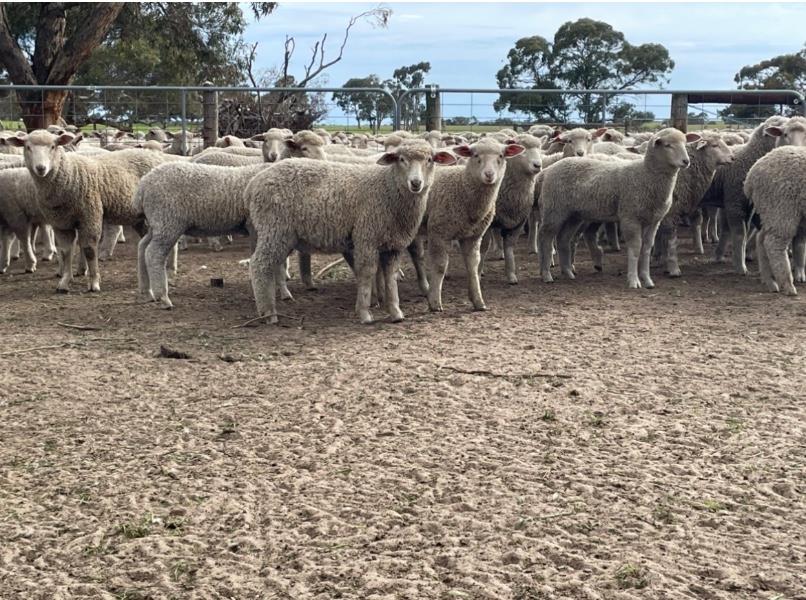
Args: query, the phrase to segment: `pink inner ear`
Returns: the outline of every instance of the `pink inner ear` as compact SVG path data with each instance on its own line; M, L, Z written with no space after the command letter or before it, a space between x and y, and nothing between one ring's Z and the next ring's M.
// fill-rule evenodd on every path
M689 143L698 141L702 138L699 134L693 133L687 133L686 136L686 141Z
M765 133L767 133L772 136L777 137L781 136L783 135L783 131L780 127L776 126L770 126L765 129Z
M605 133L607 130L607 128L598 128L594 133L593 137L598 137Z
M524 152L525 148L522 146L517 144L511 143L506 147L505 152L505 157L512 157L520 154Z
M456 146L453 150L457 155L468 158L472 156L472 151L469 146L465 145L459 145L461 146Z
M442 165L452 165L456 163L456 157L448 152L442 151L436 153L433 158L436 163Z

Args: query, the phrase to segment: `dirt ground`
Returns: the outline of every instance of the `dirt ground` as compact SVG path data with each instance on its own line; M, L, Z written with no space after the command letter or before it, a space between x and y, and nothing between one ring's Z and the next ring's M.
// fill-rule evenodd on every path
M406 322L361 326L353 316L354 282L342 272L311 293L290 282L297 301L283 305L284 326L233 327L255 316L247 269L236 264L248 254L244 239L216 254L198 245L181 254L173 312L135 303L135 234L103 267L102 293L56 294L55 266L44 262L34 275L22 275L19 262L0 281L0 599L116 598L121 599L638 599L806 599L806 300L763 293L757 276L739 277L682 247L684 278L672 280L657 272L655 290L626 290L623 255L608 255L604 274L594 274L582 249L577 282L539 283L535 259L519 250L520 286L505 285L500 261L490 263L483 284L489 312L473 313L466 298L463 262L453 255L443 314L429 314L407 264L401 291ZM189 359L157 358L160 345L189 354ZM209 287L212 276L224 276L224 288ZM98 328L79 331L58 323ZM316 268L331 259L316 256Z

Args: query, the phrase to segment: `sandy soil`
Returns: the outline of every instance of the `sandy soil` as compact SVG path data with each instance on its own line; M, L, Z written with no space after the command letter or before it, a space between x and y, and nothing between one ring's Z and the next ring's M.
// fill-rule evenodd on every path
M291 282L297 301L284 305L285 327L232 328L255 315L246 269L235 264L248 253L243 239L215 255L199 245L182 254L172 312L135 304L134 235L103 268L103 293L55 295L54 265L42 264L37 274L0 276L1 352L31 350L0 359L0 598L239 599L593 599L670 598L806 600L806 300L762 293L757 276L738 277L683 248L684 278L673 281L658 273L656 290L625 290L624 255L608 255L605 274L594 274L582 249L577 282L539 283L534 258L519 252L521 285L503 284L502 262L489 263L484 284L489 313L472 313L466 300L462 262L454 255L443 314L429 314L409 270L400 290L407 322L360 327L353 316L354 284L342 272L310 293ZM191 355L187 360L156 357L161 344ZM224 276L225 288L210 288L211 276ZM99 330L75 330L56 323L93 326Z

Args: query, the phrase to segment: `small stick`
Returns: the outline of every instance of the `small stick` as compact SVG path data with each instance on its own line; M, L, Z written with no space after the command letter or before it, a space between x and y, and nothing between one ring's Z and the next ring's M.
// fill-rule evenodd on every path
M263 316L255 317L241 324L232 326L231 329L240 328L246 327L252 323L265 319L270 317L270 315L265 315ZM280 314L279 313L275 316L289 319L296 320L302 322L304 318L295 317L290 315Z
M103 327L90 326L86 325L80 325L57 322L57 325L67 328L79 330L94 331L98 331L103 330Z
M503 373L497 373L487 370L468 370L456 367L446 365L442 365L438 368L444 369L463 374L485 376L496 378L508 379L511 378L527 378L536 377L549 378L554 377L558 378L571 379L571 375L564 374L546 373L537 372L520 374L518 373L509 374Z
M315 276L316 279L319 279L325 274L346 260L342 257L330 263L318 271Z
M36 351L41 350L53 349L57 349L65 347L81 345L83 342L66 342L56 345L50 345L33 347L29 348L10 351L0 353L0 356L13 355Z

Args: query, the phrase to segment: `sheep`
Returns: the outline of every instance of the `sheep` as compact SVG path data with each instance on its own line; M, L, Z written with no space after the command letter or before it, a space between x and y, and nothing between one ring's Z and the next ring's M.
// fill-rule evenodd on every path
M501 245L504 254L506 279L510 285L518 284L514 251L515 244L534 206L534 190L536 178L542 167L541 140L528 134L520 134L509 142L522 146L525 150L507 162L506 170L497 199L494 219L482 243L482 269L485 255L493 235L498 234L502 237Z
M550 138L554 133L554 128L548 125L534 125L529 128L528 133L536 137L545 137Z
M4 273L8 268L11 255L11 235L15 235L19 242L25 258L25 273L31 273L36 270L37 260L32 246L34 230L38 227L45 231L46 223L37 198L37 191L31 176L26 167L4 170L0 174L0 230L3 240L3 252L0 258L0 273ZM55 253L50 236L46 232L44 261L50 261Z
M435 149L441 148L442 142L442 134L438 131L435 130L424 133L421 137L431 145Z
M688 152L691 166L679 173L675 186L670 210L663 219L657 233L655 252L661 261L665 261L668 275L672 277L681 277L677 254L677 227L682 217L691 216L696 211L703 196L710 185L718 166L729 164L734 160L730 149L726 144L718 132L702 131L700 140L689 145ZM699 239L699 249L703 248L700 233L694 232L695 250Z
M741 135L736 132L722 132L721 136L726 145L731 146L743 145L745 143L745 139Z
M603 142L612 142L623 146L624 144L625 135L617 130L608 127L605 131L598 136Z
M261 154L253 155L244 155L214 151L210 152L205 151L191 158L190 163L234 167L239 167L256 164L262 164L264 161Z
M168 295L166 264L168 254L182 235L215 236L237 232L253 233L243 191L251 177L267 167L271 161L236 168L193 163L175 163L155 169L140 181L134 195L133 207L140 221L145 220L148 224L148 231L138 244L138 286L140 301L158 301L162 307L170 309L174 306ZM282 157L302 157L324 160L323 139L312 132L302 131L287 141Z
M171 146L165 150L165 154L171 154L175 155L188 156L198 153L199 149L194 148L193 135L190 131L181 131L175 134L168 131L164 132L167 139L171 141Z
M592 152L594 153L601 154L614 155L622 153L626 150L626 147L618 143L609 141L605 141L601 142L593 143Z
M511 158L524 152L524 147L516 144L502 145L491 139L484 139L470 146L464 145L453 148L453 154L471 159L465 166L443 167L436 170L428 199L426 212L416 240L408 248L415 266L421 291L427 296L430 311L442 311L442 286L448 263L448 251L452 240L459 240L468 276L468 295L475 310L486 310L479 283L479 273L481 242L496 212L496 200ZM422 266L422 248L426 239L428 251L428 279Z
M736 273L747 274L746 259L747 222L750 212L750 206L742 188L747 173L754 163L778 145L803 145L805 138L806 130L803 117L796 117L791 120L780 116L772 116L755 129L749 141L735 150L733 163L719 168L710 187L703 200L703 205L721 207L721 221L727 225L730 235L723 234L716 249L715 258L717 262L723 262L728 239L733 243L733 266Z
M79 246L88 264L90 279L88 290L92 292L100 292L100 275L98 269L98 244L104 220L113 225L134 224L136 215L132 206L131 198L139 179L154 167L164 162L161 154L139 150L129 150L90 157L83 156L75 152L65 152L63 146L73 142L74 135L65 133L57 137L43 130L37 130L27 135L15 139L11 142L23 146L26 165L33 178L42 212L46 221L54 227L62 268L62 276L57 287L58 292L67 292L72 278L72 249L77 229Z
M219 148L238 147L243 148L245 147L244 140L232 135L227 135L217 139L214 146Z
M145 141L156 141L162 143L169 141L169 139L166 131L161 128L157 127L152 127L146 132L145 137Z
M333 138L330 133L326 130L321 128L313 129L313 133L321 137L325 144L333 144Z
M283 278L282 264L292 249L343 253L354 267L357 280L356 310L361 323L373 323L369 307L373 279L380 264L384 276L386 308L394 322L405 318L399 306L397 284L398 254L412 242L422 220L434 174L434 164L452 164L456 157L445 151L436 152L424 140L408 140L393 151L385 153L375 166L348 165L317 161L287 160L259 173L249 182L245 193L249 206L249 213L257 234L257 245L249 263L258 316L268 316L271 323L278 323L275 299L277 280Z
M655 234L661 220L670 208L678 170L690 165L685 143L699 140L697 133L685 135L673 128L666 128L654 135L646 155L639 161L602 161L586 158L569 158L559 162L539 175L541 190L540 260L543 282L553 282L550 267L553 239L559 235L557 243L562 271L570 279L575 279L571 264L571 240L581 221L620 222L625 236L628 249L627 283L629 288L654 287L649 270L650 253Z
M806 179L806 148L799 146L784 146L773 150L756 162L749 170L743 185L743 191L752 203L755 211L761 219L761 229L756 239L756 247L762 284L771 292L781 291L788 295L797 295L788 254L788 245L792 244L795 282L806 282Z
M0 156L7 155L22 155L22 149L7 143L5 141L12 137L17 137L23 133L21 132L16 132L12 133L3 131L0 135Z

